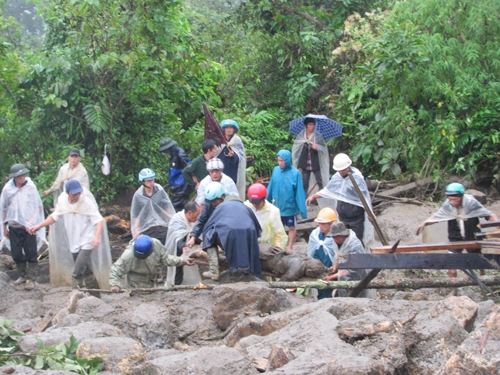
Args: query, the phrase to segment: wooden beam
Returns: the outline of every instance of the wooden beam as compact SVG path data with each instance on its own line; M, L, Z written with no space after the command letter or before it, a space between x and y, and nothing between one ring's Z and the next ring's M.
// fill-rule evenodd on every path
M398 253L393 254L350 254L346 263L339 263L339 269L403 269L500 269L500 254L436 254L414 253Z
M410 245L403 245L399 246L395 251L397 253L411 252L434 251L438 251L468 249L481 249L482 247L481 243L477 241L465 241L463 242L456 242L442 243L432 244ZM378 246L376 247L372 247L371 250L372 254L382 254L389 253L391 246Z

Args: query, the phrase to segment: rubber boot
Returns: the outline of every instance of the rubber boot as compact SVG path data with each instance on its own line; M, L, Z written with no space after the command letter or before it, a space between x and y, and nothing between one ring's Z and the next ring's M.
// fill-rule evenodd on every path
M85 277L84 281L85 283L85 287L88 289L99 289L99 285L97 281L97 280L93 274L90 275ZM97 298L101 298L101 296L100 292L96 291L94 292L87 292L91 295Z
M206 278L210 278L214 280L219 280L219 270L218 251L216 247L211 247L207 249L207 253L209 258L209 271L205 272L203 272L202 276Z
M27 270L27 266L26 262L22 262L24 263L16 263L16 268L18 275L18 279L13 282L14 285L18 285L23 284L26 282Z

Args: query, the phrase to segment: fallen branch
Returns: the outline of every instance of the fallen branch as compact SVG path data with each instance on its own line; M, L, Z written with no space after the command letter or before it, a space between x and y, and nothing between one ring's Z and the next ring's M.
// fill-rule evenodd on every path
M467 286L475 286L477 284L469 278L465 278L451 279L443 278L441 279L408 279L386 280L372 280L367 287L369 289L410 289L447 287L452 288ZM268 282L270 283L258 282L271 288L285 289L292 288L305 288L330 289L354 289L359 283L359 281L337 281L329 282L319 280L315 281L310 281L306 282L298 281ZM170 288L161 287L153 288L143 288L121 289L120 292L134 292L141 293L164 292L170 292L184 290L202 290L206 289L210 290L228 286L226 284L216 285L205 285L181 285ZM484 276L479 279L486 285L493 286L500 286L500 276ZM88 289L82 288L81 291L86 292L91 292L112 293L109 289ZM59 290L62 292L68 292L72 290Z

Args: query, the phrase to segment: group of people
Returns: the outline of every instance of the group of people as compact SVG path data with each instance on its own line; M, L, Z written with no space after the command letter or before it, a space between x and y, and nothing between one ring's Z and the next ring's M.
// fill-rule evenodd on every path
M221 124L227 144L220 146L212 139L203 140L201 155L193 160L170 138L162 138L158 150L170 157L169 174L170 197L162 186L156 182L156 174L151 168L143 168L138 175L140 185L132 199L130 217L132 240L119 259L112 266L106 224L90 191L87 171L80 162L80 150L72 149L68 156L68 162L61 167L55 182L42 196L55 193L55 210L45 219L41 198L33 182L27 175L29 171L23 164L14 164L0 198L3 222L1 236L9 240L13 259L17 265L18 279L13 283L31 291L38 271L37 250L40 239L45 239L45 227L50 226L51 262L51 279L57 275L77 288L109 288L117 293L123 286L135 288L150 287L158 284L157 271L159 266L168 266L166 285L180 285L183 280L183 267L195 264L185 253L197 243L208 255L209 268L204 277L219 280L219 254L223 250L231 273L244 272L263 278L259 257L259 243L268 243L291 252L295 241L298 216L307 219L307 205L318 199L325 206L314 220L319 226L311 233L308 244L308 255L321 261L329 271L324 280L358 280L364 275L360 272L338 268L349 253L363 253L374 232L369 219L373 217L370 195L362 173L353 166L348 154L340 153L333 158L333 169L337 172L329 179L328 152L323 137L315 129L314 119L305 118L303 132L298 135L292 151L280 150L276 155L277 163L267 187L259 183L252 184L246 192L246 155L242 141L237 135L239 128L234 120L224 120ZM465 192L462 185L453 182L445 190L448 198L439 211L418 228L419 233L424 226L439 221L448 221L449 241L473 239L479 216L498 221L496 216ZM319 298L332 297L331 290L320 291ZM317 193L308 191L312 179L318 187ZM194 191L197 195L191 200Z

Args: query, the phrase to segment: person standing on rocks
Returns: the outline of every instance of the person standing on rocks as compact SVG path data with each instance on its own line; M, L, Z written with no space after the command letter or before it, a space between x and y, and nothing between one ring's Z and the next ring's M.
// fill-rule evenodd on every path
M191 185L187 184L182 174L182 170L190 164L191 162L184 150L177 145L177 142L167 137L161 140L159 146L159 152L170 156L169 169L169 184L172 194L172 204L177 212L183 210L185 204L189 201L190 195L193 190Z
M194 202L188 202L182 211L175 213L169 223L169 227L166 242L166 247L169 255L174 255L181 256L186 248L186 243L195 223L200 215L200 206ZM183 266L178 266L177 268L173 267L168 267L167 286L172 285L180 285L183 281Z
M207 163L206 168L209 174L200 183L195 201L199 204L202 209L205 202L205 193L207 188L210 183L214 182L218 182L222 184L227 195L239 195L238 189L235 183L230 177L223 173L225 167L223 162L217 158L211 158Z
M293 145L292 152L293 165L301 172L304 190L307 197L312 172L318 185L318 190L322 189L329 178L329 160L328 149L322 134L315 130L316 122L314 118L304 118L304 130L299 133L296 138Z
M165 245L169 222L175 212L175 210L169 197L161 185L155 183L156 177L155 172L148 168L140 170L138 178L142 185L134 194L131 206L131 231L134 239L140 235L144 234L159 240Z
M471 195L465 193L465 189L463 185L454 181L446 187L446 193L447 199L436 213L429 218L418 227L416 233L418 236L425 226L434 224L443 221L447 221L448 227L448 238L450 242L465 241L476 241L475 234L482 232L478 226L480 217L484 218L489 221L498 221L498 216L487 209ZM449 270L448 274L450 278L454 278L458 275L456 270ZM467 253L481 253L481 249L468 249ZM449 250L449 253L456 254L464 250Z
M88 190L84 189L78 180L68 180L65 185L65 192L60 195L54 212L43 221L30 229L33 234L41 228L52 225L50 233L51 255L51 281L59 274L58 267L66 267L61 273L68 272L71 268L70 264L74 263L72 271L72 288L83 288L98 289L99 285L104 288L108 285L109 270L111 261L109 242L104 220L100 213L94 197ZM91 293L98 298L100 293Z
M210 159L215 158L217 153L217 146L215 141L211 139L205 139L202 144L202 150L203 154L194 159L192 163L187 166L182 170L182 174L187 183L191 186L196 190L197 190L201 181L208 175L208 171L206 167L207 163Z
M36 234L31 232L31 228L44 220L43 205L36 187L30 178L26 176L29 171L23 164L15 164L10 168L9 180L3 188L0 198L0 205L2 212L2 223L1 230L2 244L4 238L10 241L11 254L16 266L18 278L14 283L16 285L24 284L25 290L30 290L34 289L34 283L38 274L38 269L37 238ZM45 232L40 233L41 238L45 239Z
M89 190L90 190L90 186L88 174L84 166L80 162L81 158L80 149L74 148L70 150L68 157L68 163L66 163L60 168L57 176L55 181L51 187L43 192L43 196L47 196L49 193L54 192L54 206L56 205L58 196L64 189L66 182L72 179L79 181L82 186Z
M338 172L334 174L326 187L318 192L308 197L306 203L310 204L312 200L320 197L332 199L336 200L336 211L340 221L355 232L359 240L367 244L374 238L373 227L369 221L365 211L364 206L348 174L350 172L354 178L366 202L372 211L371 204L371 199L364 177L358 169L352 166L352 162L347 154L341 153L336 155L333 161L333 168Z
M277 154L277 161L278 165L273 170L271 178L267 190L267 200L275 205L280 211L282 223L289 228L288 237L288 246L283 250L291 251L296 238L297 214L299 211L303 220L307 218L307 209L305 203L305 195L300 172L296 168L291 165L291 160L292 156L290 151L286 150L280 150Z
M259 243L266 243L271 244L282 249L286 247L288 238L282 222L279 209L266 200L267 190L263 184L255 183L248 188L247 193L249 199L245 201L245 205L250 208L257 218L262 229L262 233L259 239Z
M332 223L338 220L336 212L332 209L327 207L320 210L315 221L319 226L310 233L308 244L308 256L311 258L320 260L328 270L330 272L334 272L335 252L338 248L333 240L329 235ZM318 299L328 298L332 298L332 289L323 289L318 291Z
M237 134L239 130L239 126L237 122L231 119L224 119L220 125L224 134L226 143L223 148L218 149L217 157L222 161L226 168L225 171L226 175L232 179L236 185L241 200L245 200L246 180L246 155L244 146L242 140Z
M131 241L118 260L113 264L110 274L110 283L112 292L119 292L122 286L122 278L125 277L125 281L124 288L151 288L156 286L156 279L157 271L159 266L182 266L186 265L191 266L194 264L189 258L186 259L168 254L166 247L158 240L146 235L140 235L136 239Z

